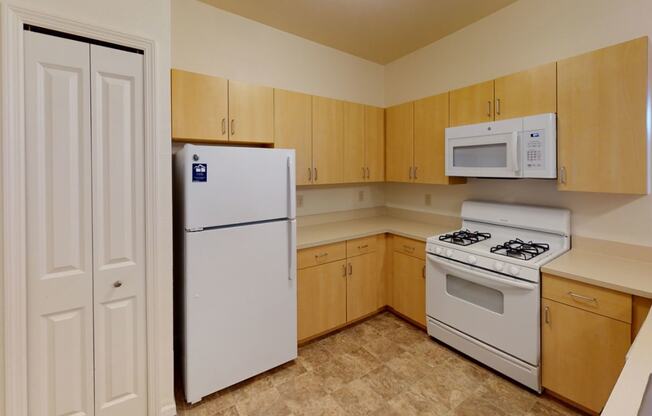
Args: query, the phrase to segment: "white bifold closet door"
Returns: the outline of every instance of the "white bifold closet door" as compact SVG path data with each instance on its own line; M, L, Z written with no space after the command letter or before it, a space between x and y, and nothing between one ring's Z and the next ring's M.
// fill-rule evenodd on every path
M29 415L114 415L135 416L146 415L146 348L143 155L144 151L143 116L142 55L33 32L25 32L25 98L27 238L27 354Z

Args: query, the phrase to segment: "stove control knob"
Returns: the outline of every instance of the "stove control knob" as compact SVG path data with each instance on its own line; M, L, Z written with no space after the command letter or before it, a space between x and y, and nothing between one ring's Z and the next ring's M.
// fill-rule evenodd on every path
M504 266L502 262L496 262L494 265L495 270L500 271L504 270L503 269L503 265Z
M514 275L518 275L518 274L520 270L519 268L515 266L511 266L509 270L510 274Z
M448 257L452 257L453 255L453 251L451 249L447 249L446 252L446 256Z
M475 256L471 255L467 258L469 264L476 264L477 262L477 258Z
M442 248L440 247L436 247L435 250L435 254L440 255L442 252Z

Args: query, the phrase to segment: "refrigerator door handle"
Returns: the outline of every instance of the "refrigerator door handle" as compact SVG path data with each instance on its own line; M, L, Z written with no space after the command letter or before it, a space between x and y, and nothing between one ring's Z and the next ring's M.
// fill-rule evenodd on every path
M296 220L289 220L289 239L288 237L289 244L289 280L296 280L297 266L297 259L296 236Z
M296 215L296 184L295 177L294 160L292 156L287 156L287 170L288 192L288 217L291 219L295 219Z

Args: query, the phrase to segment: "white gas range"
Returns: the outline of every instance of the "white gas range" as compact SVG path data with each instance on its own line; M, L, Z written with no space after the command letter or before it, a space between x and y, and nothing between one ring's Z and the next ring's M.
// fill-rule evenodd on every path
M540 393L540 267L570 249L570 214L569 210L471 201L465 201L462 208L462 230L429 238L427 242L426 286L428 331L429 335L449 345Z

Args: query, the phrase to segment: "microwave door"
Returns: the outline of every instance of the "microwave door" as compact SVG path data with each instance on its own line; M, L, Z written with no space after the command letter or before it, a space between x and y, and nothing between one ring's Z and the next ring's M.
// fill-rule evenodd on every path
M472 137L448 138L446 145L446 176L488 177L499 178L509 178L520 177L520 167L518 139L518 131Z

